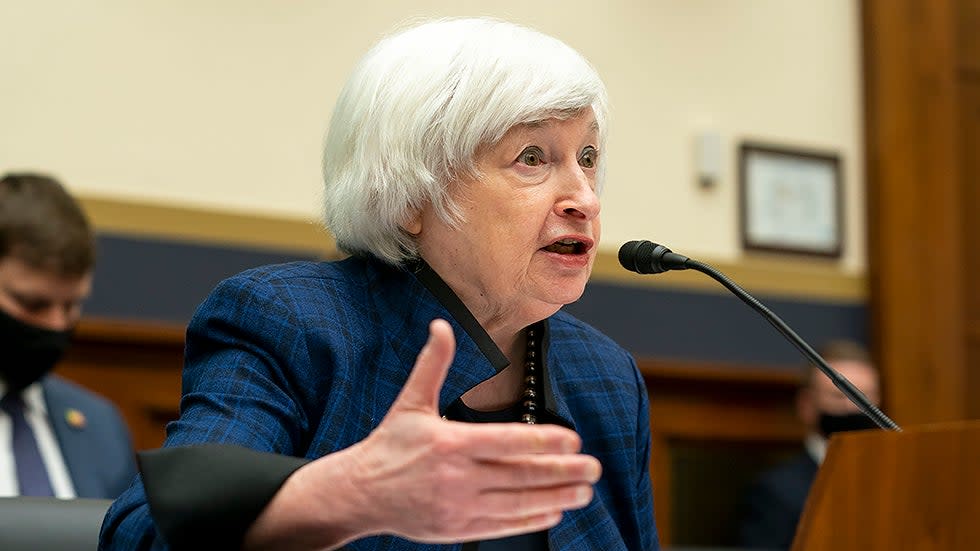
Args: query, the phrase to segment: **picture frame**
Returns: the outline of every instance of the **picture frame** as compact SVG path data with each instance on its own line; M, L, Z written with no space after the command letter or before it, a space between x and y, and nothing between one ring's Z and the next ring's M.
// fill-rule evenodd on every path
M835 153L820 152L744 141L739 147L739 223L743 250L834 258L842 257L843 249L843 207L840 157Z

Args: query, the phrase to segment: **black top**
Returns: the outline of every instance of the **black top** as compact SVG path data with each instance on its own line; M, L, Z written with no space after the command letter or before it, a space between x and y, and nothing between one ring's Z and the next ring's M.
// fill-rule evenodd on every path
M549 551L547 531L540 531L534 533L478 542L471 542L463 545L463 551ZM470 409L459 398L449 406L446 417L451 420L475 423L506 422L519 422L522 414L522 408L519 402L502 410L484 412ZM547 422L549 414L545 409L538 417L538 423Z

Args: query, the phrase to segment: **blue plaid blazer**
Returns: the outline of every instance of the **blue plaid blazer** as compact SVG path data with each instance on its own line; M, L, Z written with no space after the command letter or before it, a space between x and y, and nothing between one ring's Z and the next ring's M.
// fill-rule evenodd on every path
M458 350L439 399L443 411L469 389L496 374L502 354L485 349L486 336L453 294L438 296L441 280L426 285L415 270L393 268L371 259L351 258L331 263L302 262L252 269L222 282L198 309L188 328L180 419L169 425L165 447L209 443L234 444L261 451L313 459L350 446L366 437L381 421L403 385L427 336L429 321L440 317L453 324ZM644 551L658 549L649 476L650 441L648 403L644 382L630 354L595 329L560 311L545 323L545 407L582 436L584 452L599 458L604 469L592 502L583 509L567 512L559 524L548 532L552 550ZM100 549L166 549L151 517L139 477L106 514ZM459 550L461 545L423 545L388 535L353 541L346 548L359 551L426 551Z

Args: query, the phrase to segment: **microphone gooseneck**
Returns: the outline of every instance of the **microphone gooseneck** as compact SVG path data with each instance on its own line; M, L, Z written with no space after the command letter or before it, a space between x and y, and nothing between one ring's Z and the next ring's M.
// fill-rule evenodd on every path
M900 427L871 402L867 397L848 380L827 364L823 358L793 330L766 306L722 273L708 265L673 252L665 246L645 241L629 241L621 247L618 254L620 264L628 270L641 274L654 274L672 270L692 269L705 274L714 279L759 313L798 349L809 360L825 374L844 395L881 428L896 431L902 431Z

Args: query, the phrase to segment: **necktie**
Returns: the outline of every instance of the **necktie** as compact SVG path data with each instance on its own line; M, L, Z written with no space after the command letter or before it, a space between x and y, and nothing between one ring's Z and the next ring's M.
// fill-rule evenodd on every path
M11 418L12 434L12 445L17 476L21 495L28 496L54 496L53 491L33 432L24 415L24 402L19 394L9 394L0 401L0 408Z

